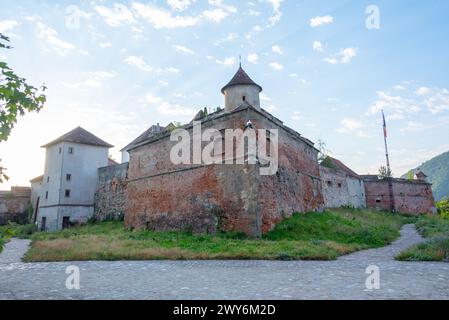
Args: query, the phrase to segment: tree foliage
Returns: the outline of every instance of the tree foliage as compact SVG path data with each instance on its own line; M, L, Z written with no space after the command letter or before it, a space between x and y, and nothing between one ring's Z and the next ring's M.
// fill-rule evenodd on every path
M328 153L329 155L330 151L331 150L327 149L326 143L320 139L319 139L316 144L316 147L319 151L318 156L318 160L320 163L327 159L328 157Z
M441 217L449 219L449 197L445 198L443 198L443 199L436 203L436 205L438 212Z
M28 112L37 112L41 110L46 101L46 96L43 94L47 87L43 86L37 88L28 84L25 78L19 76L8 66L6 62L0 61L0 142L6 141L10 135L11 131L16 123L19 116L23 116ZM9 43L9 38L0 33L0 49L12 49ZM5 180L9 180L4 172L5 168L0 165L0 184Z
M381 166L379 169L379 177L382 179L388 178L392 178L393 176L393 174L391 170L384 166Z

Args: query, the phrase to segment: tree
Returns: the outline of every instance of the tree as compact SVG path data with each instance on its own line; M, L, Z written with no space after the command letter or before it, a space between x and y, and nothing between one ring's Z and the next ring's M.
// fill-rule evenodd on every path
M316 146L319 151L318 157L318 161L321 162L327 158L328 158L328 154L330 153L330 150L328 150L325 142L320 139L319 139L316 144Z
M446 218L449 219L449 197L445 198L444 198L440 201L436 203L436 206L439 214L442 218Z
M16 123L18 116L22 116L29 112L37 112L41 110L46 101L46 96L43 94L46 88L43 84L39 89L27 84L26 79L18 76L14 72L5 62L0 61L0 142L6 141L10 135L11 131ZM0 49L13 49L9 44L9 38L0 33ZM0 183L10 178L4 173L6 169L0 165Z
M388 178L392 178L393 177L393 173L392 173L391 169L387 169L387 167L383 166L382 165L379 169L379 177L382 179Z

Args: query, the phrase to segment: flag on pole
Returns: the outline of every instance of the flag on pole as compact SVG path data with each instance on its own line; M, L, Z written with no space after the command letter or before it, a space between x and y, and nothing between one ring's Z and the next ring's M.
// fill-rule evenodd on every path
M382 110L383 126L384 133L384 137L387 138L387 130L385 116L383 110Z

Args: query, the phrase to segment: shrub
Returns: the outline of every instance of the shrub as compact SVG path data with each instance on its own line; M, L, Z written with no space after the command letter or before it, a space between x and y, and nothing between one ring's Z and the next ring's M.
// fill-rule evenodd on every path
M443 198L442 200L436 203L436 206L439 214L442 218L449 219L449 198Z

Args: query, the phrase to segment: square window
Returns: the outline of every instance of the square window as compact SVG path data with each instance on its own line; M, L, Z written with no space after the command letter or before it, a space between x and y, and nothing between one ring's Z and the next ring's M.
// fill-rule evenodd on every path
M65 191L65 196L66 198L70 197L71 194L71 190L67 189Z
M67 174L66 176L66 180L69 181L71 181L71 174Z
M74 148L73 147L69 147L68 150L69 154L73 154L74 152Z

